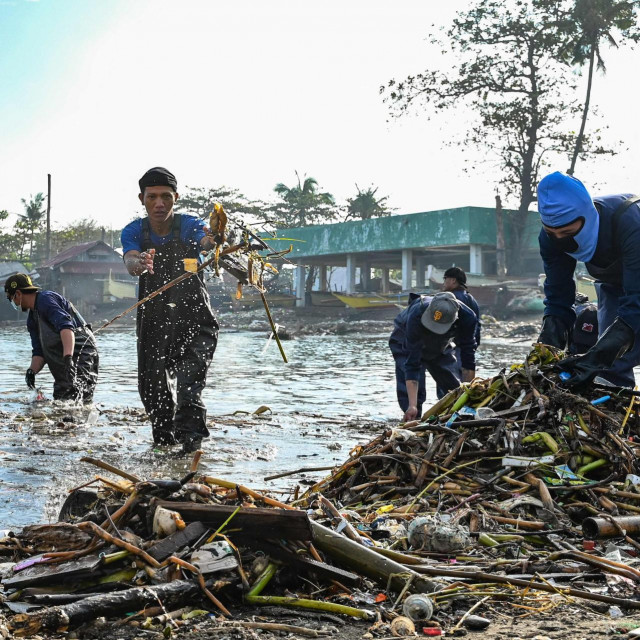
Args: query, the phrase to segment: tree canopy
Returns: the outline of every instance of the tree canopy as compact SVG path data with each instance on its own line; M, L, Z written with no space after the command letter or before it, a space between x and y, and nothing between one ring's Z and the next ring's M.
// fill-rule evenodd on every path
M331 222L337 219L338 212L334 196L330 193L320 191L318 182L315 178L305 175L302 180L296 170L297 184L291 187L279 182L274 188L274 192L279 196L279 200L269 208L269 217L277 226L286 227L294 227Z
M379 187L371 186L363 190L356 184L357 194L354 198L347 198L347 204L345 220L352 219L358 219L363 220L380 217L385 217L391 215L393 209L387 206L388 196L380 197L375 197Z
M603 73L607 71L602 49L603 43L615 48L619 46L619 41L623 43L636 43L640 38L637 10L640 3L636 0L575 0L573 7L564 23L564 29L569 36L565 48L566 55L571 64L588 67L586 89L579 132L575 142L568 173L573 175L582 146L591 99L594 70L594 66Z
M433 37L432 41L442 47L446 69L430 68L401 80L392 79L380 90L393 115L400 116L414 109L424 108L428 117L438 112L453 112L459 120L464 105L473 119L465 134L454 141L466 152L468 147L480 148L481 154L468 154L467 171L493 171L496 188L499 184L507 197L517 199L519 215L514 219L508 262L511 272L516 273L520 267L521 249L525 232L525 214L536 198L537 183L544 169L557 163L573 149L576 137L569 124L580 116L581 104L576 98L576 79L566 61L566 49L569 36L559 25L565 24L571 5L565 0L518 0L506 3L502 0L475 0L469 8L457 14L451 26L443 30L444 38ZM613 153L600 143L599 132L584 137L579 156Z
M237 189L224 186L211 188L197 187L186 187L186 192L181 194L179 199L175 206L175 211L189 213L202 218L207 218L213 210L213 206L217 202L223 205L227 212L237 215L242 219L260 217L264 204L258 201L251 201Z

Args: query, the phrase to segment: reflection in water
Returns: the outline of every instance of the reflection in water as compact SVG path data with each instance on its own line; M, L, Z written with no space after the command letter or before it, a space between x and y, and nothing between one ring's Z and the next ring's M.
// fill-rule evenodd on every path
M204 394L212 436L206 442L202 471L262 488L265 476L302 467L331 465L343 462L354 443L368 441L386 425L381 421L366 430L363 419L374 421L398 420L401 415L396 403L393 360L387 346L388 335L310 336L283 343L290 363L284 364L273 341L264 355L265 333L221 333ZM94 399L99 412L72 410L67 406L30 406L23 376L30 363L30 342L25 328L0 329L0 360L4 363L0 401L0 517L0 528L55 519L60 502L67 489L91 479L97 470L77 461L84 455L102 458L142 476L183 475L187 460L169 458L152 447L149 423L141 419L141 404L137 391L136 337L133 327L110 330L97 335L100 358L100 378ZM523 356L529 349L527 343L504 345L482 344L477 374L483 377ZM36 379L46 396L51 396L52 377L43 371ZM246 414L229 417L236 411L252 412L260 405L268 405L273 411L257 418ZM294 486L300 475L267 485L284 488ZM434 383L427 377L428 402L436 399ZM346 429L345 424L355 418L355 425ZM309 476L319 480L322 472Z

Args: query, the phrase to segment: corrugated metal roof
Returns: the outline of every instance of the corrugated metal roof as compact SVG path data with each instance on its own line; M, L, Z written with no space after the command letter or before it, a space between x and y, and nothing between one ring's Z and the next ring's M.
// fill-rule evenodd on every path
M53 268L63 263L73 259L98 245L102 245L115 252L111 246L100 240L78 244L61 252L54 257L42 263L38 268Z
M18 261L0 260L0 279L5 279L14 274L19 273L28 273L29 271L25 265Z

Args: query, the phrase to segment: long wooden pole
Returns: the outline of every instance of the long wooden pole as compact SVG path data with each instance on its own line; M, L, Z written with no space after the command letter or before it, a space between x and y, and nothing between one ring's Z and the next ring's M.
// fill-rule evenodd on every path
M49 260L51 251L51 231L50 220L51 198L51 174L47 174L48 193L47 197L46 228L46 259Z
M168 289L201 271L214 262L216 258L214 253L213 257L199 265L196 271L192 272L186 272L167 283L113 318L98 328L94 333L101 331L119 319ZM282 357L285 363L289 363L276 329L264 292L258 289L275 339L280 351ZM222 253L230 253L228 249Z
M271 327L272 333L275 339L279 349L284 362L288 364L288 361L279 337L277 331L277 329L272 318L270 311L264 292L260 291L261 298L269 321Z

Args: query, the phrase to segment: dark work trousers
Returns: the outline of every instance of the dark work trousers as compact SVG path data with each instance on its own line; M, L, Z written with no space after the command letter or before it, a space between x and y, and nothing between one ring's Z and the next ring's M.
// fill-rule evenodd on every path
M636 384L633 369L640 364L640 333L636 333L634 346L620 358L616 360L611 368L600 371L598 375L615 385L633 388ZM598 301L598 331L600 336L614 322L617 316L621 297L625 295L622 287L607 283L595 283Z
M206 383L206 375L217 344L218 324L212 309L202 274L194 274L138 307L137 323L138 345L138 386L141 399L151 421L154 442L160 444L186 443L210 435L206 425L206 411L201 395ZM140 277L139 295L141 299L184 273L184 258L198 258L199 246L183 243L180 237L180 216L175 214L171 240L166 244L155 246L151 243L148 222L143 220L142 249L147 251L151 248L156 249L153 274L146 273Z
M217 345L217 330L210 326L202 326L197 336L175 356L169 356L150 348L144 356L145 366L139 370L139 391L146 410L151 419L154 443L173 444L194 437L205 437L210 434L206 426L206 408L201 398L206 382L206 376Z
M446 393L460 386L460 380L457 376L457 370L458 366L453 349L450 348L432 360L422 362L418 386L418 397L417 401L418 415L422 415L422 406L426 398L426 391L425 372L429 373L436 383L436 390L438 399L442 398ZM404 364L406 360L406 353L394 353L396 380L396 390L399 405L403 412L408 409L409 403L406 382Z

